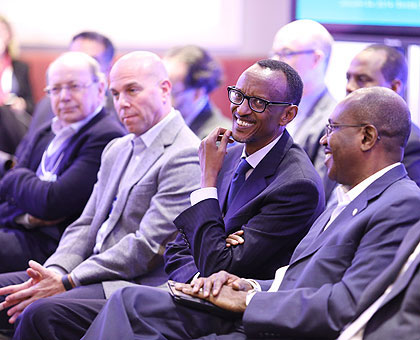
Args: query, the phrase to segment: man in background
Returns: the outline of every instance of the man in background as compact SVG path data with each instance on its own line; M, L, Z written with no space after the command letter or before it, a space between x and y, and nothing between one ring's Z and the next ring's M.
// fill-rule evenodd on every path
M325 78L331 54L332 45L334 41L329 32L320 24L311 20L296 20L282 27L275 35L271 53L273 59L284 61L297 70L302 79L304 84L302 100L299 106L299 112L295 119L288 125L287 129L297 144L304 148L321 177L326 177L326 171L323 151L319 144L319 140L324 133L325 125L336 104L335 100L327 89Z
M212 91L220 85L222 78L222 70L219 64L207 51L200 47L193 45L186 45L188 46L177 47L170 50L165 54L164 59L165 65L168 71L170 79L173 85L172 98L173 106L180 111L187 124L196 135L201 139L207 136L215 127L231 128L232 122L221 113L219 109L212 104L209 97Z
M367 47L354 57L346 73L347 80L346 93L349 94L360 88L365 88L375 86L381 86L389 88L404 98L405 91L407 80L408 68L405 58L399 51L392 47L380 44L375 44ZM404 156L402 161L405 166L409 176L413 180L420 186L420 128L411 122L411 133L404 151ZM329 205L333 204L336 200L335 190L337 183L325 177L324 182L326 198Z

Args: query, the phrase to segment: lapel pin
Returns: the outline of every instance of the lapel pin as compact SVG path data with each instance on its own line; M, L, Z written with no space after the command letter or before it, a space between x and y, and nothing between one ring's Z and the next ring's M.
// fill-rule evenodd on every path
M358 210L356 207L352 212L352 216L355 216L357 214Z

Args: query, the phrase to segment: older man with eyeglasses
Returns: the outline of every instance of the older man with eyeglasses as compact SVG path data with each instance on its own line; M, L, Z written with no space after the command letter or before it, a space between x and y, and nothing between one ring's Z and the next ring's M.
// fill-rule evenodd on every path
M298 116L288 125L288 130L295 142L304 148L319 174L324 178L326 170L323 161L323 151L318 142L324 131L325 125L330 114L336 105L336 101L329 92L325 83L325 78L334 40L327 30L320 24L311 20L296 20L280 28L274 37L271 54L272 59L284 61L294 68L300 75L304 84L304 88Z
M92 191L100 163L100 156L107 143L113 139L124 135L124 130L105 111L102 104L106 87L104 76L100 71L98 63L92 58L80 52L72 52L61 55L48 67L46 92L50 95L52 109L55 115L53 120L41 126L30 140L18 161L0 182L0 273L26 269L30 258L42 263L53 253L65 228L80 215Z

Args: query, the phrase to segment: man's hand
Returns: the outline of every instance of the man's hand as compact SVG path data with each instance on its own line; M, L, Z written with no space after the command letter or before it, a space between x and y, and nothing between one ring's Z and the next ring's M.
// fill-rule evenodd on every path
M205 138L201 142L198 153L199 157L201 172L201 188L210 187L216 187L217 176L222 166L223 161L226 154L227 145L229 142L229 138L231 135L231 131L223 128L216 128Z
M232 245L234 246L239 244L243 244L244 242L244 238L242 237L244 233L244 231L243 230L239 230L229 235L226 239L226 247L230 247Z
M176 284L175 288L182 291L187 294L192 295L200 293L200 298L208 298L210 295L217 296L221 290L224 285L228 286L235 290L240 291L247 291L253 288L247 281L242 279L235 275L229 273L225 271L220 271L220 272L213 274L207 278L198 277L194 282L187 286L182 284ZM186 291L190 292L192 293L187 293Z
M247 291L237 290L230 286L223 285L217 295L210 294L209 296L204 296L204 291L194 292L193 288L188 287L184 287L182 290L183 293L203 299L207 300L211 302L221 308L234 312L239 313L243 313L246 308L246 301Z
M8 310L7 315L10 316L9 323L13 324L26 307L33 302L41 298L55 295L66 291L61 280L61 275L49 269L45 268L37 262L31 260L29 263L30 268L26 270L31 279L21 284L0 288L0 295L8 295L5 300L5 301L0 304L0 310L13 306L13 307Z

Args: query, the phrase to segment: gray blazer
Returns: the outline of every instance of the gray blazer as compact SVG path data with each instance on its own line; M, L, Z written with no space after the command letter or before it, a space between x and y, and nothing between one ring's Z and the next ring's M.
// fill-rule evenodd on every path
M163 253L167 242L175 238L177 230L173 223L174 218L190 205L189 198L190 193L199 187L200 172L197 154L199 140L186 125L180 114L176 111L176 116L163 128L150 147L141 152L134 171L130 171L129 186L119 187L121 176L125 171L131 156L132 134L112 141L103 152L101 165L94 190L80 218L67 228L56 251L46 262L46 266L55 265L73 273L82 285L102 282L107 297L117 288L130 282L152 285L158 285L167 280L163 270ZM93 254L98 230L110 214L108 231L102 247L98 254Z

